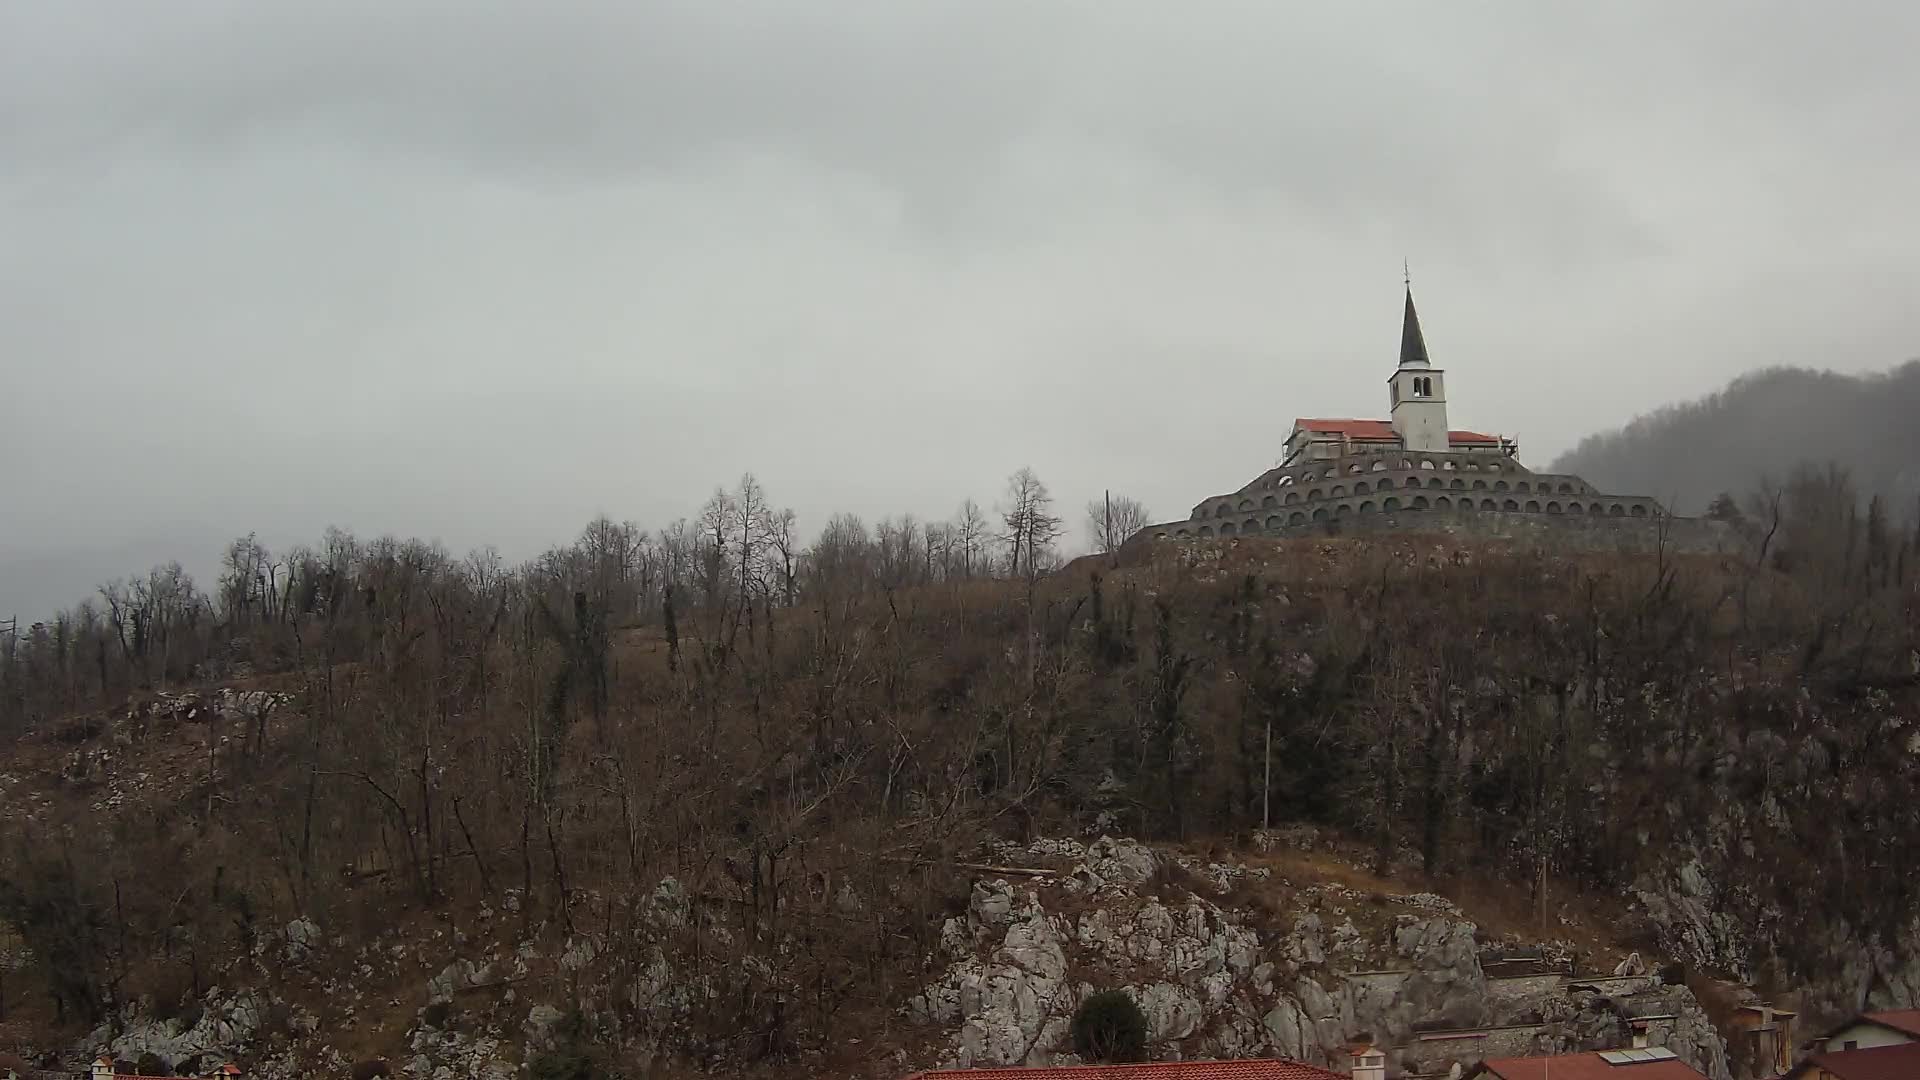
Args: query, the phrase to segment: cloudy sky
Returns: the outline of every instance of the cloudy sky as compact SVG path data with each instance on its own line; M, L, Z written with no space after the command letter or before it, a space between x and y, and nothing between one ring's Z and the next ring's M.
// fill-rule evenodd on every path
M661 524L749 469L815 527L833 510L944 516L967 494L990 501L1012 469L1030 463L1070 508L1111 486L1171 517L1271 464L1295 415L1379 415L1397 344L1404 256L1458 425L1514 433L1537 465L1591 432L1772 363L1876 370L1919 354L1920 5L1902 2L1334 3L928 0L631 3L27 1L0 6L0 432L0 613L34 617L81 598L97 581L175 557L204 572L224 538L253 529L272 545L313 540L328 523L531 555L599 513Z

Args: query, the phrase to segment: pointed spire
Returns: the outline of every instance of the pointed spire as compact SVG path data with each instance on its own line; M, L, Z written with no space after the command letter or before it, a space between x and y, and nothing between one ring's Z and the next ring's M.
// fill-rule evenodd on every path
M1412 296L1409 282L1407 286L1399 366L1429 367L1430 361Z

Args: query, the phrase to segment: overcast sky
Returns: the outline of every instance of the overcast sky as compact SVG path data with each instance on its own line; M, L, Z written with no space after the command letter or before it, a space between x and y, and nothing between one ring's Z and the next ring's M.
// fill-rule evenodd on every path
M1920 4L1719 2L1318 4L922 0L636 3L25 1L0 6L0 417L9 463L0 477L0 613L32 618L81 599L98 581L174 557L205 573L225 538L254 529L271 545L314 540L327 524L531 555L602 512L657 527L749 469L814 529L834 510L945 516L968 494L990 502L1009 471L1030 463L1072 511L1106 487L1140 496L1164 520L1270 466L1295 415L1381 416L1399 331L1404 256L1457 426L1515 434L1538 466L1586 434L1772 363L1876 370L1919 354Z

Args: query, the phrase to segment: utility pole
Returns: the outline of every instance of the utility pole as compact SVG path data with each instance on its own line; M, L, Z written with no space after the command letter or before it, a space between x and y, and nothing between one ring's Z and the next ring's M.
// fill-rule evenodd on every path
M1265 746L1263 758L1262 819L1262 831L1270 830L1270 816L1269 809L1271 768L1272 717L1268 716L1265 722Z

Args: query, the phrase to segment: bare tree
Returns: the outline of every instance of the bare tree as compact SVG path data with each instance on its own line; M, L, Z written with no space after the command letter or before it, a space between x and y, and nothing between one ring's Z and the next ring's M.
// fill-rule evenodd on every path
M984 566L986 544L989 538L989 524L986 515L975 500L969 498L963 501L953 526L953 539L959 558L961 577L970 578Z
M1149 523L1149 511L1140 501L1127 496L1111 494L1102 499L1087 503L1087 522L1094 544L1095 550L1103 554L1115 551L1130 537Z
M1036 578L1052 553L1052 545L1062 532L1063 520L1052 513L1053 499L1045 484L1030 467L1022 467L1009 477L1001 514L1005 528L1002 538L1007 545L1009 573L1015 576Z

